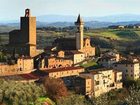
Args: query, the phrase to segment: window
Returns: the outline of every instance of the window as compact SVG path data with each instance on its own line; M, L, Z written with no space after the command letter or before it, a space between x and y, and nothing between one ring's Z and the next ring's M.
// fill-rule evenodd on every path
M117 67L116 63L115 66L116 67Z
M103 84L105 84L105 80L103 80Z
M98 85L99 85L99 81L95 81L95 84Z

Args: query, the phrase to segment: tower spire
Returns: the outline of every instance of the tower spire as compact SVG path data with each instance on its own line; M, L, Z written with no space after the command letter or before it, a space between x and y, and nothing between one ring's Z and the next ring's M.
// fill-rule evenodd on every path
M84 22L83 21L79 13L76 23L75 21L75 24L79 24Z

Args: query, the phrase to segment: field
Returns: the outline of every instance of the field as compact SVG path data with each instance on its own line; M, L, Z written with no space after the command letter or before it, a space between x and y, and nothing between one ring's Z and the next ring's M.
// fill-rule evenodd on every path
M123 51L128 52L132 51L138 53L139 53L140 49L139 44L140 46L140 29L122 29L124 30L116 29L94 29L96 30L92 29L94 30L90 30L86 32L85 31L85 36L90 36L92 38L92 42L90 42L94 45L98 45L102 48L112 49L116 49L120 51L125 52Z
M91 30L86 30L84 31L84 35L85 37L90 36L91 38L91 44L96 46L100 46L100 48L107 49L116 49L120 51L133 50L131 51L138 50L137 52L139 52L140 46L139 48L140 42L140 29L106 29L89 29ZM37 47L40 48L45 48L43 47L51 46L51 44L56 38L61 37L74 37L75 33L75 31L74 30L60 31L52 30L38 29L37 32ZM14 27L8 28L10 27L6 27L2 26L4 27L0 27L0 44L4 44L8 43L9 36L8 33L10 31L13 29L14 29Z
M133 41L140 40L140 30L130 29L116 30L118 29L99 29L95 30L90 30L90 31L85 33L86 36L92 36L90 37L96 36L100 37L109 38L113 40L128 41Z

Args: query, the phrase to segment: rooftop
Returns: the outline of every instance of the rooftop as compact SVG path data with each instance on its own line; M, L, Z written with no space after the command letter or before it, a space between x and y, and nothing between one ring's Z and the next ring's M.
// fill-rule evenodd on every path
M84 70L84 68L82 67L67 67L63 68L59 68L47 69L40 69L44 72L49 73L55 72L68 71L81 69Z
M100 74L101 71L108 71L112 70L113 72L113 69L107 68L101 68L97 69L94 70L90 71L88 71L92 74Z
M70 55L77 54L82 54L84 53L76 50L72 50L70 51L66 51L66 55Z
M5 76L1 76L0 78L11 80L17 80L15 81L22 80L34 80L39 79L39 77L33 73L29 73L27 74L23 74L13 75Z
M136 59L131 60L133 59L125 59L127 60L122 60L118 62L114 63L115 64L135 64L140 62Z
M22 56L17 59L32 59L32 57L28 56Z
M79 13L76 23L75 21L76 25L78 23L83 23L83 21Z
M84 74L80 74L79 77L86 79L90 79L94 76L92 74L88 73L82 73Z

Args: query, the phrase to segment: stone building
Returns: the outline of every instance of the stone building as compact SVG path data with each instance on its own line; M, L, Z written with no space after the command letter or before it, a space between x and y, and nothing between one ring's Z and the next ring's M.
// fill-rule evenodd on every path
M48 69L54 68L58 68L69 67L73 65L73 61L71 59L63 57L52 57L54 56L47 58L45 60L45 66L44 64L45 68L50 68Z
M72 50L74 51L68 51L64 52L66 53L66 57L67 56L73 60L73 63L74 65L79 63L85 60L85 54L82 52L78 51L74 50L76 51Z
M80 63L85 60L85 54L79 51L73 50L71 51L52 51L49 56L44 57L40 62L40 68L53 68L68 67L73 66Z
M84 53L85 55L85 57L90 57L95 56L95 47L92 47L90 43L90 38L84 38L84 44L83 48L84 49L78 50Z
M43 73L44 74L49 77L56 78L69 77L73 76L77 76L81 73L85 71L84 68L80 67L63 67L65 68L60 68L46 69L41 69L41 70Z
M76 83L74 84L76 84L76 88L77 92L82 94L92 96L97 97L104 93L108 92L113 89L118 89L122 88L122 81L121 83L122 77L122 72L111 69L97 69L99 70L94 70L89 73L85 73L81 74L80 75L76 80L75 78Z
M113 64L113 68L122 72L123 72L123 80L127 79L125 78L130 78L135 80L140 78L140 68L139 61L136 59L124 59L126 60L122 60L118 62Z
M114 51L106 51L108 52L104 52L98 60L98 64L104 67L111 68L113 64L119 61L120 59L120 54L118 52Z
M5 63L0 63L0 75L6 75L4 76L9 75L13 75L18 74L29 73L33 71L34 71L34 65L33 58L29 57L20 57L19 59L18 57L16 64L12 64L12 65Z
M34 68L34 63L33 58L29 57L20 57L19 59L18 57L17 63L19 72L20 71L24 71L31 72Z
M31 56L32 56L32 57L36 55L36 17L32 17L30 11L30 9L26 9L25 12L25 16L20 18L20 30L14 30L9 33L9 44L7 46L7 51L9 52L13 52L14 49L16 53L20 55Z
M114 56L109 55L106 55L102 56L100 59L99 57L98 63L99 65L104 67L111 68L113 64L117 62L116 57Z

